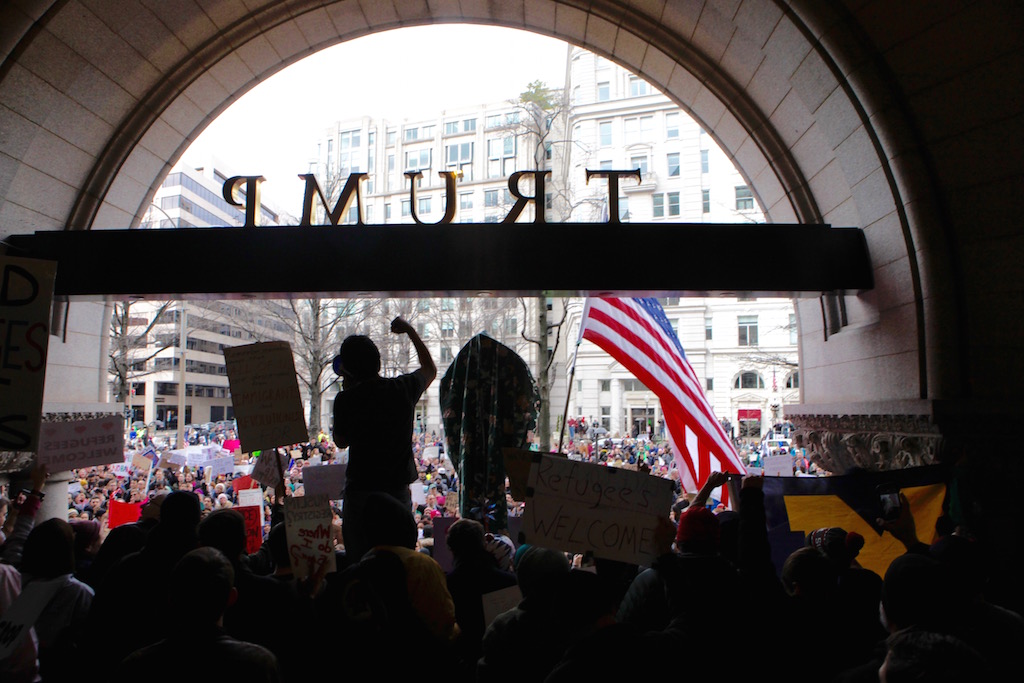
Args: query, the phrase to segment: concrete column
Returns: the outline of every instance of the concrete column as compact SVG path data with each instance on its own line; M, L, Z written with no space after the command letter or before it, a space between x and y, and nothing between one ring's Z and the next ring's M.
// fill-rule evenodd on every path
M621 413L622 411L623 396L622 383L620 379L611 379L610 387L611 391L611 421L610 432L615 435L616 432L623 433L623 427L621 423L622 417Z

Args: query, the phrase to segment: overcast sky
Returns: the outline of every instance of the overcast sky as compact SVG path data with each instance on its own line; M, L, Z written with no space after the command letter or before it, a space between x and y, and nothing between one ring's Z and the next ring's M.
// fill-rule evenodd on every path
M324 128L336 121L365 115L399 120L431 118L450 108L515 99L528 83L539 79L552 86L564 84L568 44L539 35L510 29L464 25L441 25L398 29L353 40L325 50L286 69L251 90L209 126L184 155L186 160L202 164L212 154L230 173L242 175L262 174L268 181L263 185L264 200L296 216L301 214L302 184L296 176L305 171Z

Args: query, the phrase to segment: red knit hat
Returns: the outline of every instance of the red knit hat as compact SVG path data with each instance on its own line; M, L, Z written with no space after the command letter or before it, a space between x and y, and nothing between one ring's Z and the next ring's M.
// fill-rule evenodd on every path
M719 542L720 534L719 520L711 511L704 507L695 508L691 507L681 513L677 529L676 544L697 542L717 546Z

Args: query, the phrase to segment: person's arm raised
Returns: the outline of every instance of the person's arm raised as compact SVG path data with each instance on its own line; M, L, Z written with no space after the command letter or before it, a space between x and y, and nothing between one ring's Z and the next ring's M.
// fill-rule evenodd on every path
M398 334L407 334L414 346L420 366L415 372L423 378L424 386L428 385L436 378L437 370L429 351L415 330L407 321L400 317L396 317L391 324L391 332Z

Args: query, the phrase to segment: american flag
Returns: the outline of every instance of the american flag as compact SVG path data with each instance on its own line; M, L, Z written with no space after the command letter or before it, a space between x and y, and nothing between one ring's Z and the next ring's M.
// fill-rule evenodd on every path
M659 397L675 460L684 489L688 491L698 491L711 472L715 470L743 474L746 470L729 437L724 431L707 400L701 383L694 372L662 307L655 298L588 298L585 304L580 336L593 342L622 364Z

